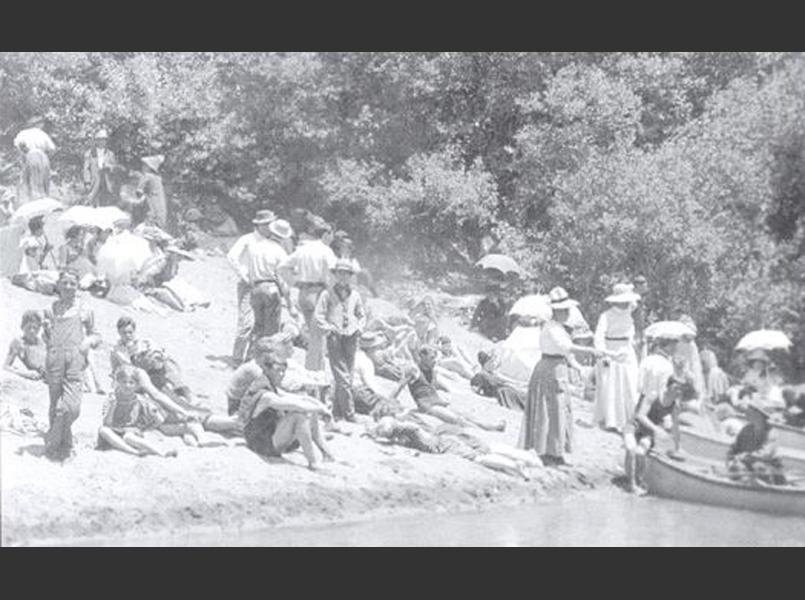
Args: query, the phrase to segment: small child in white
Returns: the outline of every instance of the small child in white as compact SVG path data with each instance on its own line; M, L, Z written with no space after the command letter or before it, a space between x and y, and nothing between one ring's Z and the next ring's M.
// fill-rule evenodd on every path
M167 450L148 440L142 435L145 431L157 429L164 423L165 416L160 407L145 396L137 392L138 384L135 370L132 366L123 365L115 373L115 389L109 396L103 408L103 422L98 433L98 450L115 449L138 456L152 454L164 457L177 455L177 450Z

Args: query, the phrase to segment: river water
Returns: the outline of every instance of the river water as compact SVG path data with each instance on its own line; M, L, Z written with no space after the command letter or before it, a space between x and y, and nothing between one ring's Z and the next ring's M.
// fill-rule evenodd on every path
M437 514L398 517L380 520L308 527L286 527L229 535L197 535L118 541L112 545L186 546L805 546L805 518L785 517L698 505L650 497L632 497L625 494L605 492L578 496L536 504L449 515Z

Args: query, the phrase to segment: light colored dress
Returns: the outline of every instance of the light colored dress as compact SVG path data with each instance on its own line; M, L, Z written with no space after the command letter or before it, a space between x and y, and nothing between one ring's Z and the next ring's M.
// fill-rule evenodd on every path
M541 357L534 369L530 380L520 433L518 447L525 449L534 448L539 455L548 455L558 458L563 458L565 453L572 453L573 425L568 357L572 351L572 340L562 324L555 321L549 321L543 326L540 336Z
M598 360L595 368L596 378L596 395L594 418L603 428L612 428L622 431L625 425L633 419L638 399L638 364L634 346L635 329L630 310L622 310L611 308L600 316L595 333L594 344L596 349L626 354L625 358L616 359L606 358Z

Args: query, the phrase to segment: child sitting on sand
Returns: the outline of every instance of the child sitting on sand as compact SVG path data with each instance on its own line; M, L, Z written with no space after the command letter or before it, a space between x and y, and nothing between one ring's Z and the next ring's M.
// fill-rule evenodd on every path
M464 426L472 425L489 431L505 431L505 420L493 424L489 423L462 413L449 407L449 403L440 397L438 390L450 391L438 377L434 370L439 352L431 346L423 346L418 353L418 364L407 367L401 380L390 399L396 399L406 385L419 410L424 413L435 417L447 423Z
M28 310L23 315L21 323L22 336L13 340L10 345L4 367L8 371L26 379L35 380L45 380L45 360L47 351L46 346L40 335L42 324L42 317L39 311L33 310ZM23 364L22 368L14 364L17 358Z
M165 422L165 415L159 407L145 396L136 392L138 386L134 367L123 365L114 373L115 389L109 396L103 408L103 421L98 433L97 449L101 450L114 449L137 456L152 454L164 457L177 455L176 450L165 450L158 445L147 440L143 435L145 431L157 429Z

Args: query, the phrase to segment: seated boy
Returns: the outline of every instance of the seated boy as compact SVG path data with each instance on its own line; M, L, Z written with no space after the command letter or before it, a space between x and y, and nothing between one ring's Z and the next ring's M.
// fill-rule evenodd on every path
M4 367L7 371L30 380L45 380L45 360L47 351L46 346L40 335L42 324L42 316L39 311L29 310L23 314L21 323L22 335L12 340L9 348ZM22 367L16 365L17 358L22 363Z

